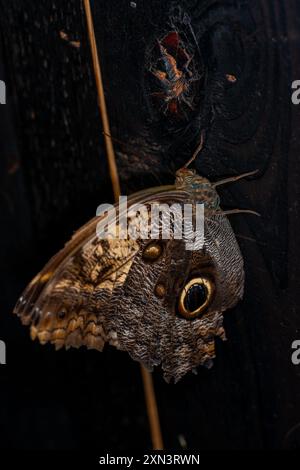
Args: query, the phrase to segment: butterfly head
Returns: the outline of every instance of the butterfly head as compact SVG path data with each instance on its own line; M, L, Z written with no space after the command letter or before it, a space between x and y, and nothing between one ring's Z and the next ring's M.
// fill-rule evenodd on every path
M175 184L177 189L183 189L188 190L192 188L196 185L202 184L205 183L209 183L209 181L205 178L197 174L196 170L187 168L186 169L185 167L178 170L177 169Z
M213 208L218 208L220 203L219 197L215 189L209 180L206 178L197 174L196 170L183 167L176 172L176 176L175 185L177 190L183 190L188 192L196 199L200 202L204 203L206 207Z

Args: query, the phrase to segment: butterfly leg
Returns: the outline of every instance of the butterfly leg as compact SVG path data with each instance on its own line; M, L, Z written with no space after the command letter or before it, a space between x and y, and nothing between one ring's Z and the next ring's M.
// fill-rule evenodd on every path
M223 210L210 211L210 215L221 215L225 216L230 215L239 214L243 213L255 215L259 217L262 215L257 212L252 210L242 209L232 209L230 210L223 211Z

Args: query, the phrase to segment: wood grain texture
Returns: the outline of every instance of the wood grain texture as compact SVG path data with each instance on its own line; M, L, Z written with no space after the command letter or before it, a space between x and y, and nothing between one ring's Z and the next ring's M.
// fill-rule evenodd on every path
M98 45L102 54L102 69L113 136L127 143L116 147L123 192L172 181L175 169L187 160L198 143L201 128L207 128L206 150L196 162L197 170L211 179L258 169L258 176L222 189L221 198L224 206L252 208L262 214L261 219L236 215L232 220L245 260L246 272L245 300L224 318L229 342L219 344L213 370L199 370L198 376L191 376L175 386L164 384L159 372L154 375L166 448L180 448L178 436L183 434L189 448L299 448L300 396L299 369L291 363L291 342L299 337L300 325L298 300L299 276L299 109L291 104L291 81L300 78L299 45L300 9L297 0L235 0L137 1L135 9L127 2L97 0L92 3ZM0 2L2 13L0 20L3 58L11 105L11 115L5 119L12 129L1 149L9 162L17 154L20 168L11 175L8 164L1 161L2 200L4 223L3 239L7 248L1 252L2 280L0 337L8 341L8 360L13 364L10 376L1 382L1 398L10 399L8 409L0 408L0 416L8 425L5 446L50 448L87 446L126 449L133 443L139 448L150 447L139 370L124 354L108 351L102 355L84 351L55 352L32 343L10 312L23 287L78 226L93 215L98 204L112 200L99 123L96 93L81 2L76 0L28 2L13 0ZM186 109L179 119L164 113L150 95L157 86L148 69L157 58L154 45L171 31L176 31L182 37L185 48L193 57L192 72L202 77L198 84L196 109ZM235 77L236 81L228 80L227 75Z

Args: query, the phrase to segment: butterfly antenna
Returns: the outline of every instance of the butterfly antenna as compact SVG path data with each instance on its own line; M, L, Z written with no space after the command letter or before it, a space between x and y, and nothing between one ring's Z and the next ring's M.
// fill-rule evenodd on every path
M200 142L197 147L190 160L185 164L183 168L188 168L190 165L197 157L202 150L204 145L205 135L205 131L203 130L201 131Z
M100 62L95 36L93 20L90 3L90 0L84 0L84 7L86 16L88 33L92 58L100 112L102 120L103 129L110 175L115 199L117 201L121 192L118 172L112 140L110 132L109 120L107 112L104 90L101 71ZM163 450L163 443L156 397L152 376L148 370L141 366L141 370L144 386L145 398L149 423L154 450Z

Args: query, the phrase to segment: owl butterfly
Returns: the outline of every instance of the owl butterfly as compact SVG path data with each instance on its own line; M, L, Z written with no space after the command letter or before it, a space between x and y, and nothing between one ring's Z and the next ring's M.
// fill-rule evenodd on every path
M198 250L187 250L184 239L152 240L109 238L100 240L96 232L99 217L94 218L77 231L61 251L57 253L30 283L19 300L14 311L25 325L30 325L32 339L37 338L43 344L49 342L55 345L56 349L83 346L101 351L106 343L128 352L133 359L138 361L150 370L161 363L165 379L177 381L189 371L200 365L210 367L215 356L215 337L225 338L222 322L224 311L234 306L243 297L244 281L243 260L233 231L227 218L227 214L239 211L221 211L216 186L252 174L247 174L212 183L192 170L185 167L177 171L175 185L148 189L134 194L128 198L128 209L138 202L148 206L154 202L180 205L204 203L205 212L204 225L204 245Z

